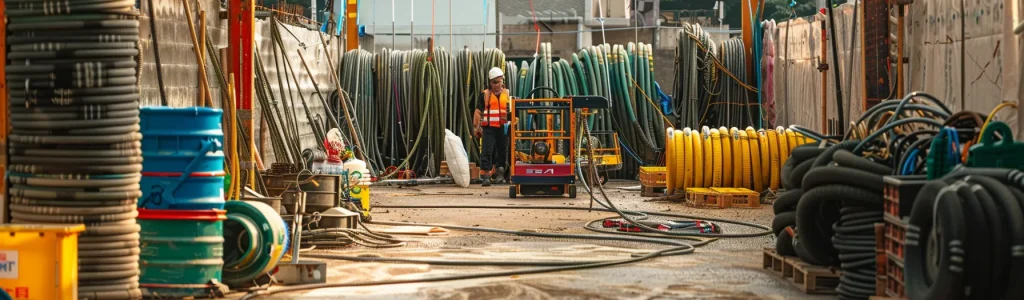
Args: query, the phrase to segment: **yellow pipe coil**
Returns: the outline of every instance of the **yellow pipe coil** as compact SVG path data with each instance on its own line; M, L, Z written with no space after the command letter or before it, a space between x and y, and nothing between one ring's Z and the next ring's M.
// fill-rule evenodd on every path
M700 131L688 128L680 129L666 128L666 150L667 190L671 194L684 192L686 188L725 187L745 188L760 192L766 190L777 191L780 187L780 175L781 169L794 147L815 141L793 131L780 127L776 129L756 130L751 127L744 129L722 127L718 129L703 127Z
M693 167L694 177L693 175L694 187L704 187L704 167L703 148L701 144L702 139L700 134L697 130L693 130L691 134L691 140L693 151L692 153L694 166Z
M675 182L675 177L677 173L671 170L672 166L671 166L675 160L676 150L674 144L674 128L670 127L666 129L665 140L666 149L665 147L666 155L666 192L672 194L676 187Z

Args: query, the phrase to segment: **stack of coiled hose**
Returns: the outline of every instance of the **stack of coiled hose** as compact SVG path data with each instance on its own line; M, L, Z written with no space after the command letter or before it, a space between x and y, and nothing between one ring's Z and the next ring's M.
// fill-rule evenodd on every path
M711 38L699 25L683 23L679 33L675 56L676 60L674 88L675 92L670 110L676 117L675 127L719 125L740 127L759 126L762 120L759 104L752 92L756 91L746 82L738 80L747 77L744 56L745 45L742 39L730 39L717 44Z
M927 183L916 196L907 226L905 253L905 288L909 299L1024 299L1024 285L1019 284L1024 278L1024 197L1024 172L1010 169L989 169L960 167L942 178Z
M730 129L723 127L715 129L706 126L700 130L686 128L679 130L668 128L665 135L666 153L666 194L682 193L689 188L729 187L746 188L759 192L780 190L780 182L784 183L785 169L781 167L786 164L792 149L815 141L792 129L779 128L766 130L756 130L751 126L742 131L734 127Z
M11 133L9 142L11 215L14 223L86 224L86 230L79 238L78 296L82 299L138 299L142 296L138 286L139 265L139 226L136 222L136 200L140 195L139 183L142 166L139 126L138 45L139 23L133 1L75 1L56 3L27 0L6 0L8 46L7 85L10 89Z
M961 213L964 219L977 222L978 240L985 239L993 228L986 225L992 217L978 213L985 208L962 208L959 204L975 206L993 198L980 190L998 190L1016 203L1022 194L1004 186L1013 181L1009 171L998 173L957 168L967 156L967 147L958 141L972 141L986 122L984 116L973 112L951 113L941 101L925 93L914 92L901 99L885 101L866 111L843 137L826 138L824 143L797 147L782 170L785 191L773 205L776 216L772 226L778 238L777 249L780 254L797 256L805 262L815 265L838 267L842 271L837 291L842 299L865 299L875 294L876 252L874 225L883 222L883 175L927 175L941 179L925 186L918 195L907 230L904 279L907 293L913 299L963 299L964 283L963 270L977 265L976 274L993 274L985 258L970 262L971 253L964 257L976 243L962 237L964 224L940 219L953 217L950 212ZM1021 299L1003 280L976 275L967 286L980 299ZM1015 248L1004 244L990 254L1010 259ZM1020 207L1006 206L1008 217L1020 211ZM978 174L997 178L1001 183L979 178ZM980 252L988 254L991 248L985 248ZM1010 226L1000 223L999 228ZM1007 265L1001 262L991 265Z

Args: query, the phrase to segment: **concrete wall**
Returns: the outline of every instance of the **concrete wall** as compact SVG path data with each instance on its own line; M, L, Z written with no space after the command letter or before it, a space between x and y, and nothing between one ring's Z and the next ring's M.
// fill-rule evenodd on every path
M986 114L1001 102L1005 101L1018 103L1023 95L1019 87L1020 77L1020 38L1011 33L1013 26L1020 21L1020 3L1007 0L985 0L966 4L963 12L969 17L962 31L959 18L955 20L949 16L961 15L959 2L917 1L908 9L905 54L911 60L906 71L906 92L923 91L932 94L944 102L953 111L968 110ZM816 61L821 55L821 25L826 19L820 15L813 18L780 23L776 32L775 99L779 125L797 124L821 131L821 113L822 99L826 99L828 118L836 118L833 71L829 70L825 98L821 90L821 74L816 68ZM840 66L847 120L856 119L863 111L863 85L861 47L861 31L857 33L857 44L853 52L847 51L851 32L853 5L843 5L838 13L837 32L841 59ZM999 114L998 119L1017 127L1017 118L1015 114L1005 112ZM855 75L851 86L847 84L847 63L853 53L852 71ZM828 65L834 64L829 57Z
M198 87L198 68L183 6L179 0L154 0L164 86L170 107L193 106L196 102ZM318 141L314 139L304 111L299 101L300 94L304 97L312 113L324 115L323 107L315 96L312 82L307 75L296 50L302 48L302 52L322 92L327 93L334 90L334 84L329 75L329 65L316 32L294 26L284 25L292 34L282 31L286 54L283 58L289 60L298 80L298 87L292 86L291 96L296 106L292 108L297 118L303 148L315 146ZM142 105L160 105L159 88L148 16L148 2L142 1L143 16L140 30L143 61L141 83ZM274 57L270 41L270 22L266 20L257 20L256 28L257 46L265 65L266 72L276 99L285 99L279 90L278 79L279 74L274 65ZM208 35L218 48L225 48L227 44L227 26L215 12L219 9L219 0L202 0L202 9L207 10L206 21ZM215 107L221 107L221 90L212 65L208 63L208 74ZM266 166L275 161L268 136L263 145L259 145ZM259 131L260 127L262 105L254 98L254 117ZM339 40L327 36L332 57L336 62ZM192 1L193 17L198 19L197 9ZM278 105L284 112L284 101L278 101Z

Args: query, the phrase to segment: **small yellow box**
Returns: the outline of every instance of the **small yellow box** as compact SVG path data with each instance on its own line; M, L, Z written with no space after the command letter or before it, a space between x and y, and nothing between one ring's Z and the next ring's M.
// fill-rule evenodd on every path
M0 287L14 300L70 300L77 299L78 263L78 235L85 230L85 226L80 224L56 225L27 224L0 225Z

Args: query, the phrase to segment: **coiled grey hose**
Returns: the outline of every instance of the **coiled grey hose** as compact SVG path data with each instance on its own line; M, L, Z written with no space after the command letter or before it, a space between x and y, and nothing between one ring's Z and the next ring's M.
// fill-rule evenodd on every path
M11 162L9 173L12 223L85 224L86 229L79 237L79 297L94 299L140 299L142 295L138 283L139 226L135 222L141 165L141 157L138 108L140 99L138 83L139 23L133 0L77 1L56 5L30 1L7 1L9 59L6 70L10 96L12 133L8 150Z

